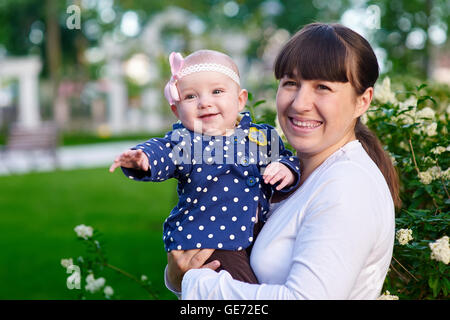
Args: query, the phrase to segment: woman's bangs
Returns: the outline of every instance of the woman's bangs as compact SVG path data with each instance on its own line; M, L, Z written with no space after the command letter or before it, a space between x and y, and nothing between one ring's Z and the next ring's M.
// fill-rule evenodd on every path
M338 38L332 29L319 28L319 29L306 30L300 33L289 41L279 54L275 63L275 75L277 79L281 79L284 75L298 77L305 80L319 80L341 82L348 82L347 71L347 53L345 47Z

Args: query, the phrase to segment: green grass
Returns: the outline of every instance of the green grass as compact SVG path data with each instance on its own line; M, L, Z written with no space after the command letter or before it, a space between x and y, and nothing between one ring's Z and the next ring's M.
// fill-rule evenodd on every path
M120 169L112 174L104 168L86 170L62 171L0 177L0 299L73 299L77 297L76 290L67 290L66 285L67 274L59 262L63 258L75 258L84 253L84 246L77 240L74 227L80 224L90 225L102 233L102 241L105 245L105 250L110 263L138 277L143 274L147 275L161 299L172 299L176 297L164 287L163 273L166 262L166 256L162 240L162 223L176 202L176 181L172 180L160 183L147 183L131 181L124 176ZM105 276L107 285L114 287L116 297L124 299L148 299L148 294L136 284L109 270Z

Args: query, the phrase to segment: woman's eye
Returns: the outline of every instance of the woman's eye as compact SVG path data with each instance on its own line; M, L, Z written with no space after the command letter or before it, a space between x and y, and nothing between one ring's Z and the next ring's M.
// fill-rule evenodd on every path
M283 84L283 86L295 86L298 84L294 81L290 80L286 80Z
M331 89L325 85L321 84L319 84L318 87L318 89L323 90L330 90L331 92Z

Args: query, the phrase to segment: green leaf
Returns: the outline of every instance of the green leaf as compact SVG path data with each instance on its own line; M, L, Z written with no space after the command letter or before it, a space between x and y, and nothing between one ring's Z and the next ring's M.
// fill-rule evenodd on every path
M424 189L422 188L420 188L416 190L412 196L412 198L416 198L420 196L424 193Z
M257 106L265 103L267 101L265 100L260 100L256 102L253 106L253 107L257 107Z
M438 294L440 290L439 289L439 278L438 276L434 276L429 278L428 283L429 287L433 290L433 297L436 297Z
M418 86L417 87L417 91L419 91L424 88L428 86L428 85L424 83L425 84L422 84Z

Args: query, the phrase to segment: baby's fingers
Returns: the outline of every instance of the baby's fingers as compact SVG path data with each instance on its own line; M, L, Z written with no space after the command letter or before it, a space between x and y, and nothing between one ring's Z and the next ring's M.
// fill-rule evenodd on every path
M267 184L271 184L272 185L278 182L284 178L285 176L283 172L282 171L278 171L271 177L269 177Z
M113 164L110 166L109 171L109 172L113 173L111 172L114 172L115 169L120 166L120 162L116 160L115 160Z
M279 170L276 165L272 163L267 166L263 174L263 178L265 183L268 184L271 179Z
M109 172L114 172L114 171L117 167L121 166L121 161L122 155L118 155L120 156L117 156L112 164L109 169Z
M280 190L284 188L285 187L290 184L289 178L285 177L283 178L282 179L280 183L276 188L276 190Z

